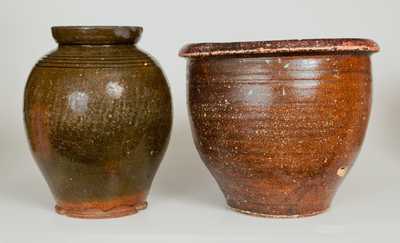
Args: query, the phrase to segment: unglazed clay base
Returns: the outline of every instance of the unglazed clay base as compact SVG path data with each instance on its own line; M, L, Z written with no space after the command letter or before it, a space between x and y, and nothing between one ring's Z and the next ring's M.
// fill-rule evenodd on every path
M104 210L96 208L90 208L84 209L80 208L74 209L65 209L57 205L55 206L55 210L58 214L63 215L70 217L76 218L91 219L95 219L114 218L121 217L137 213L139 210L143 210L147 208L147 201L139 204L130 206L126 205L113 208L109 210Z
M320 214L326 212L329 208L305 214L286 215L273 214L269 214L261 213L245 210L232 207L228 205L229 208L237 212L245 214L259 217L274 218L299 218L312 216Z

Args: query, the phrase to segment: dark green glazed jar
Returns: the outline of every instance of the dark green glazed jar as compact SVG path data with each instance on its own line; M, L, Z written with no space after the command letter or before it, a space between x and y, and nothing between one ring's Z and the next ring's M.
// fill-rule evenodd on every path
M25 91L24 110L26 129L32 152L56 200L56 211L67 216L83 218L106 218L124 216L145 208L147 204L146 199L154 176L168 144L172 121L172 108L169 88L161 69L154 60L135 46L142 31L142 27L82 27L67 26L52 28L53 36L59 44L59 48L40 60L32 70Z

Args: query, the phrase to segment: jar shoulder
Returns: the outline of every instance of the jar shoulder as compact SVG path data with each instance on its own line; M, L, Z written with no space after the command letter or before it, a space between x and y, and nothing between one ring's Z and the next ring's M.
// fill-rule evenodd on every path
M68 68L116 68L120 67L122 68L126 67L139 68L144 67L148 68L161 69L161 68L155 59L150 55L138 48L132 45L87 45L89 46L82 45L77 46L61 46L43 57L36 63L35 67L45 67Z
M58 97L68 97L72 94L86 94L95 100L104 101L106 97L111 97L110 103L115 98L122 99L132 102L141 99L147 100L151 99L155 99L167 104L171 102L170 91L165 77L161 69L155 60L149 55L133 46L121 45L122 46L93 47L95 46L77 47L61 47L47 55L36 64L31 73L28 79L25 90L25 103L29 103L34 101L41 102L46 102L54 100Z

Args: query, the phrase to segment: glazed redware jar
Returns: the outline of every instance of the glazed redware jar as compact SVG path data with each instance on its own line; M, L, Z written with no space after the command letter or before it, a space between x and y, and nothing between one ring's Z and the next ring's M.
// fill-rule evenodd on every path
M377 44L370 40L358 39L313 39L300 40L224 43L205 43L188 45L181 50L180 55L188 59L188 100L194 141L202 159L220 186L230 207L240 212L259 216L282 217L296 217L313 215L323 212L328 208L337 189L350 169L360 150L366 130L371 106L371 70L370 55L378 50Z
M32 70L25 91L24 110L26 129L33 155L43 174L56 200L56 211L67 216L83 218L105 218L122 216L134 213L146 207L146 200L152 181L168 143L172 119L170 92L165 78L160 68L153 59L135 46L142 31L141 27L67 27L52 27L53 36L59 44L58 48L40 60Z

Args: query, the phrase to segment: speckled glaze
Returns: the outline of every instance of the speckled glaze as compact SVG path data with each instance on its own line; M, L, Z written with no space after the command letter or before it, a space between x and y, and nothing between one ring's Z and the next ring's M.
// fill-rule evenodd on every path
M223 192L230 207L240 212L252 215L274 217L295 217L315 215L328 209L335 192L351 167L360 150L367 126L371 103L371 79L370 54L379 50L374 41L359 39L314 39L312 40L297 40L229 43L205 43L188 45L181 50L180 55L188 58L188 100L194 141L202 159L216 180Z
M104 218L117 217L135 213L147 205L146 198L154 176L165 151L169 138L172 120L171 99L168 86L160 67L146 54L134 46L143 30L139 27L52 27L53 36L59 44L58 48L40 60L32 70L25 91L24 110L26 129L33 155L43 174L56 200L56 211L67 216L83 218Z

